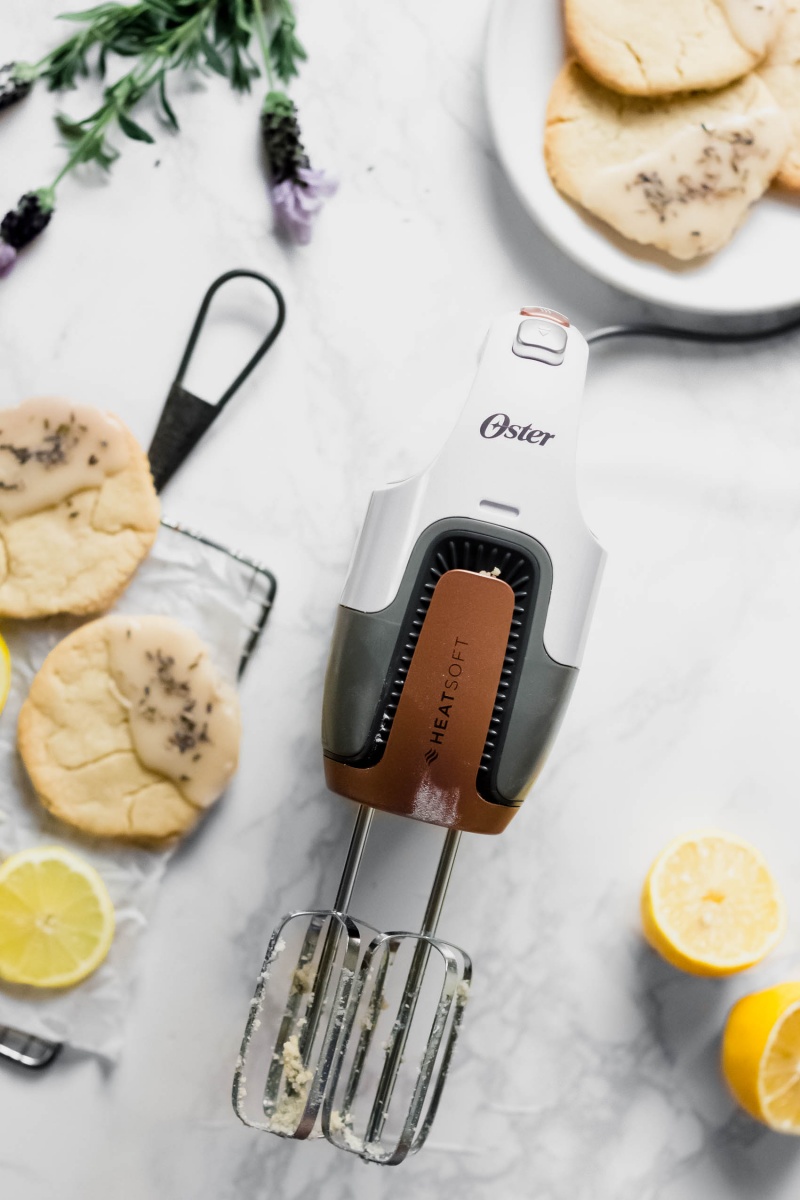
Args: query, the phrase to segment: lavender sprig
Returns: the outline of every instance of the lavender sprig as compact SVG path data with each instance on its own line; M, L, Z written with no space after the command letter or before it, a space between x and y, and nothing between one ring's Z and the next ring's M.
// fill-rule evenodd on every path
M270 177L270 194L279 228L294 241L306 245L311 239L314 220L325 199L334 194L338 184L323 171L312 169L302 141L296 106L284 92L270 91L265 99L261 115L262 138Z
M12 270L19 251L31 242L49 223L55 208L55 192L62 180L78 165L92 163L108 171L119 154L107 137L114 127L133 141L153 143L153 136L133 119L131 112L148 92L156 91L164 124L176 131L178 124L166 93L166 75L175 68L215 70L229 78L234 88L245 89L258 69L246 53L252 30L225 20L233 0L141 0L131 5L111 2L83 12L66 16L82 27L79 33L67 39L36 64L13 63L8 72L8 83L18 90L41 77L54 91L74 87L79 76L90 74L90 52L97 51L97 72L103 78L109 53L136 60L129 71L104 89L102 104L88 116L76 121L58 112L55 122L67 149L67 160L48 188L27 193L0 223L0 279Z
M22 100L36 80L42 79L52 91L74 88L80 78L95 72L103 79L109 55L135 60L128 71L105 89L100 108L78 121L59 113L55 121L68 150L66 162L49 187L26 193L0 223L0 279L11 272L19 252L47 226L55 209L55 189L78 164L93 163L108 171L119 153L107 137L115 129L134 141L152 143L154 137L133 119L131 112L148 91L156 94L163 123L175 132L180 127L165 90L167 77L174 69L212 71L227 78L234 90L246 91L259 71L249 51L254 31L258 36L270 85L262 116L271 181L271 194L281 228L297 241L309 241L312 220L323 200L337 186L323 172L313 171L301 143L295 107L284 93L273 90L273 73L285 86L307 56L296 35L293 0L107 0L85 11L65 15L79 30L35 63L11 62L0 68L0 111ZM270 28L268 35L263 5L267 6Z
M262 142L268 167L271 201L279 230L298 244L307 244L311 239L314 221L325 199L333 195L339 185L325 171L313 169L303 144L296 107L287 94L274 88L273 63L282 82L287 83L297 71L293 65L298 58L305 58L305 52L294 35L294 18L290 0L275 0L277 7L277 21L269 37L261 0L253 0L255 30L260 44L266 73L270 86L262 107L261 116Z

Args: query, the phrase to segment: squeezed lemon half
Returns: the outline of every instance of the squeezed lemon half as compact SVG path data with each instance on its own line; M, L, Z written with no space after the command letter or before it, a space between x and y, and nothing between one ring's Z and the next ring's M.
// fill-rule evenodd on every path
M642 894L641 907L644 935L652 947L673 966L692 974L715 977L732 974L752 966L768 955L781 938L786 924L783 899L762 855L745 841L723 832L705 831L677 838L660 853L649 871Z
M45 988L62 988L76 984L93 972L105 959L113 938L115 926L114 908L103 880L92 866L77 855L59 846L45 846L26 850L13 855L0 865L0 978L10 982Z
M727 1020L722 1047L722 1067L725 1078L735 1098L750 1115L777 1131L800 1136L800 981L782 984L745 996L732 1009Z

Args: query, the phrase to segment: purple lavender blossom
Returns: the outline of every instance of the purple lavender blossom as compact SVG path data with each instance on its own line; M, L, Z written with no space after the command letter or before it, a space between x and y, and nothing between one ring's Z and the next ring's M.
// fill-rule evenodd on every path
M324 171L307 167L299 167L295 173L295 177L285 179L271 188L271 197L278 224L284 232L296 242L305 245L311 241L314 219L324 201L336 192L338 183Z
M12 270L17 258L17 252L14 248L3 241L0 241L0 279L5 278Z
M307 244L311 238L314 220L325 199L334 194L338 186L335 180L322 171L313 169L303 146L296 107L284 92L270 91L266 97L262 108L261 121L262 137L270 178L270 193L278 225L284 233L300 244Z

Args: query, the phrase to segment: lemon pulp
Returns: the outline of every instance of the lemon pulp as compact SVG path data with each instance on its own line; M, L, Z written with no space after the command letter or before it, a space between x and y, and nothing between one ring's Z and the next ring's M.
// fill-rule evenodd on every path
M779 890L761 854L745 841L725 833L714 831L690 834L673 842L658 856L650 870L642 893L642 915L645 938L671 964L690 973L714 976L730 974L756 964L775 946L783 933L785 922L784 906Z
M80 982L95 970L106 957L113 938L115 923L113 906L103 880L90 864L77 855L58 846L46 846L23 851L13 855L0 865L0 978L10 982L42 987L65 987Z
M761 1067L759 1087L764 1115L772 1127L800 1133L800 1003L792 1008L784 1015L769 1042Z

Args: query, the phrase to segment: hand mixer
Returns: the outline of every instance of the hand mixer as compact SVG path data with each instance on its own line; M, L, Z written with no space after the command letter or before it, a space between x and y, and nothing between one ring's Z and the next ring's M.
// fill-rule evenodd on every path
M434 936L462 831L495 835L507 827L544 763L575 682L605 555L581 517L576 488L576 443L587 356L587 343L566 317L546 308L526 308L498 319L489 332L475 380L457 425L436 460L423 473L373 494L355 552L336 621L324 692L322 735L327 786L361 805L332 909L290 913L274 931L252 1003L232 1088L235 1111L249 1125L300 1140L320 1133L337 1146L376 1163L395 1164L422 1146L436 1112L468 995L472 966L466 953ZM447 829L420 932L376 932L347 911L375 809ZM291 965L282 986L276 986L279 962Z

